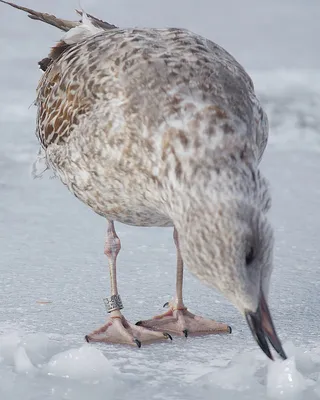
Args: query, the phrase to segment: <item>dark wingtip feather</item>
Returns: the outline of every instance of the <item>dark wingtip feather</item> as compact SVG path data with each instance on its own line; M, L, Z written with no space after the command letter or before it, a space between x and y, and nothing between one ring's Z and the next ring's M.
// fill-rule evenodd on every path
M79 22L76 22L60 19L50 14L38 12L34 10L3 0L0 0L0 2L11 6L12 7L25 12L28 14L28 17L34 20L38 20L46 23L56 27L64 31L67 31L79 25Z

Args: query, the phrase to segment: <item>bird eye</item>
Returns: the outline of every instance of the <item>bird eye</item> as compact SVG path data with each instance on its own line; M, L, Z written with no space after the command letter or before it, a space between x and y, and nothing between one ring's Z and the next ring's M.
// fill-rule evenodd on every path
M251 264L253 262L254 256L254 251L253 247L250 247L250 248L246 255L246 264L247 266Z

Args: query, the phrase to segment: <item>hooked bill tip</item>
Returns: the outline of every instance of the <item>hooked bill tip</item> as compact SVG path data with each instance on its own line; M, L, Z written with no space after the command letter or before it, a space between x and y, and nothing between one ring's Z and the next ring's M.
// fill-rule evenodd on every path
M259 304L256 312L249 311L245 312L246 319L253 336L260 347L270 360L274 360L271 352L269 346L268 341L280 357L285 360L287 357L284 351L280 340L277 335L271 316L266 300L262 294L260 298Z

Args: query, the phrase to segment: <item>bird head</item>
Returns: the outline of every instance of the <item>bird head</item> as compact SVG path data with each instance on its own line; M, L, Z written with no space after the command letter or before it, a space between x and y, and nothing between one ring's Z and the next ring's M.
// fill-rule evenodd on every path
M200 210L195 211L190 208L186 214L185 222L180 240L182 255L190 271L208 285L217 288L243 314L255 339L262 350L269 358L273 360L268 341L279 355L285 360L286 356L276 332L267 303L269 284L273 263L273 231L264 213L258 209L245 202L236 202L216 204L210 216L199 215Z

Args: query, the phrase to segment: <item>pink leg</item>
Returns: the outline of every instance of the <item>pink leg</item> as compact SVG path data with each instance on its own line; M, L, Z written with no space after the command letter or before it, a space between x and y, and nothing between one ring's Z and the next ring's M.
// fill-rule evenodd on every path
M118 291L117 285L116 268L116 260L121 247L120 240L116 233L113 221L109 221L105 249L105 253L108 259L111 285L111 299L105 299L107 310L110 315L108 322L103 326L85 337L88 342L103 342L118 343L136 345L140 347L141 343L145 343L172 338L168 333L158 332L134 325L127 321L120 311L123 307Z
M176 296L174 301L164 304L170 306L168 311L149 320L141 321L137 322L138 326L142 326L156 331L161 330L174 334L187 336L190 335L213 334L224 333L231 333L231 327L223 323L219 323L213 320L206 319L195 315L189 312L185 306L183 300L183 262L179 245L178 233L175 228L173 236L177 251L177 263L176 286Z

